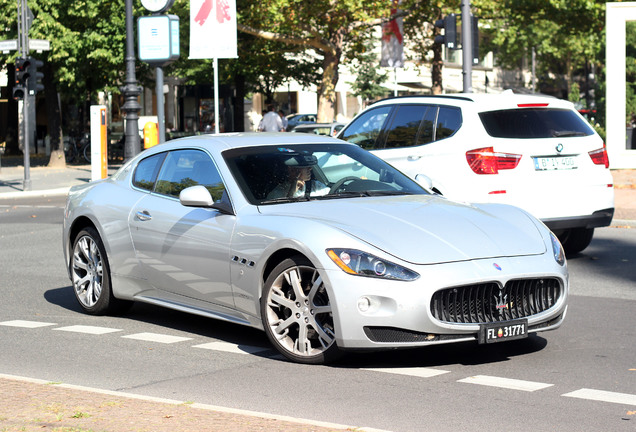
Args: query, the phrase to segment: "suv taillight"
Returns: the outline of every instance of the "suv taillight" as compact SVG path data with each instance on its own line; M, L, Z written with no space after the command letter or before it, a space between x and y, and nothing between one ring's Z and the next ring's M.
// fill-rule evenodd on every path
M594 164L599 165L603 165L606 167L604 168L609 168L609 160L605 145L604 143L604 147L593 151L591 151L588 153L592 160Z
M488 147L471 150L466 153L466 159L471 169L477 174L498 174L498 170L512 169L516 168L522 156L522 155L495 152L494 151L493 147Z

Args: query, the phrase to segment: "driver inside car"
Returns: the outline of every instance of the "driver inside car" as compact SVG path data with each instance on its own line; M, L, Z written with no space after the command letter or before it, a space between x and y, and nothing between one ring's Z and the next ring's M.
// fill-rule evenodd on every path
M267 196L268 199L286 198L295 198L305 196L309 187L309 196L321 196L329 193L329 189L324 183L312 178L312 167L317 164L317 160L315 156L311 155L298 155L285 160L284 164L287 170L286 180L275 187Z

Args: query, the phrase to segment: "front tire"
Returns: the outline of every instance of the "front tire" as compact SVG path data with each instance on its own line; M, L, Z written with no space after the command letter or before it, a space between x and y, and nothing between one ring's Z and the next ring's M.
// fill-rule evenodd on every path
M261 301L261 314L265 331L269 339L279 352L292 361L307 364L323 364L338 357L339 351L335 341L335 331L332 310L325 284L318 270L304 257L297 256L285 260L275 267L267 279Z
M110 280L110 270L107 255L102 241L96 230L91 227L87 227L78 234L73 244L73 252L70 265L74 293L80 305L85 312L92 315L100 315L123 311L131 303L118 300L113 297Z

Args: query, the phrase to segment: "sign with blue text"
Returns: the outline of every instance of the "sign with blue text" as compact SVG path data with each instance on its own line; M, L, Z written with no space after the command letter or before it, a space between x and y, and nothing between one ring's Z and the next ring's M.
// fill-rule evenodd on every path
M164 66L178 59L180 55L179 44L179 18L175 15L158 15L156 16L147 16L138 18L139 59L155 66Z

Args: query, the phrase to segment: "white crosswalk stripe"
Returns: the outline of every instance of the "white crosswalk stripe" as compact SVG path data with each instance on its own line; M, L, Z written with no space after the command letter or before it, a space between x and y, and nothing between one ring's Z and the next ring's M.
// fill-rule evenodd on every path
M423 378L429 378L448 373L450 373L450 371L438 369L417 367L411 368L362 368L361 370L371 371L375 372L388 373L418 377Z
M562 396L589 400L606 402L629 405L636 406L636 395L632 394L618 393L584 388L576 391L564 394Z
M193 339L192 338L175 336L153 333L144 332L123 336L121 337L124 338L131 339L149 342L154 342L168 344L181 342Z
M99 335L111 333L123 331L120 329L116 329L104 327L93 326L77 325L72 326L61 327L52 329L58 331L63 331L81 333Z
M263 347L250 346L246 345L238 345L230 343L224 342L212 342L193 346L195 348L200 348L231 353L246 354L255 354L265 352L270 350Z
M478 376L473 376L459 380L458 382L475 384L487 386L532 392L553 386L552 384L520 380L498 377L482 375L476 375Z
M19 320L12 320L8 321L0 322L0 325L4 326L24 328L37 328L56 325L56 323L40 322L35 321Z

